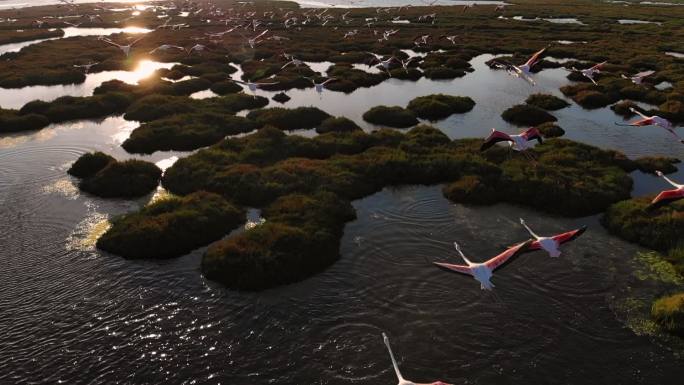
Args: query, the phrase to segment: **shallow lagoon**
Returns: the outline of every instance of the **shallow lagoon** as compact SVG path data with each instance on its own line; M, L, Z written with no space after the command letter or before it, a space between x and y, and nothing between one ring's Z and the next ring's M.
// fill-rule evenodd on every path
M59 85L51 86L31 86L15 89L0 88L0 107L7 109L18 109L30 101L35 100L51 101L61 96L91 96L94 90L104 82L117 79L130 84L136 84L141 80L153 74L156 70L164 68L169 69L178 63L166 63L144 60L139 63L137 68L133 71L105 71L97 73L91 73L86 76L86 80L80 84Z
M132 157L119 146L138 124L111 116L103 120L54 125L41 131L0 136L0 237L3 266L0 270L0 328L7 331L0 350L3 365L0 382L12 383L44 372L44 382L143 382L155 377L170 383L385 384L395 381L379 332L388 331L405 376L419 380L443 379L451 382L484 384L547 383L552 379L564 384L611 383L677 383L684 371L662 336L652 336L648 320L643 318L651 297L683 284L648 268L637 254L643 250L606 234L595 218L563 219L504 204L481 208L449 204L441 195L439 186L390 188L354 203L359 219L346 225L340 261L321 274L296 284L258 294L233 292L203 279L198 268L203 249L172 261L129 261L94 250L94 242L112 216L136 209L154 197L130 201L98 199L79 192L65 170L82 153L99 149L120 159ZM477 103L472 112L434 123L452 137L484 136L492 126L511 132L519 130L500 119L500 112L539 91L561 96L557 88L568 82L562 69L546 70L536 75L537 87L483 65L492 56L482 55L471 61L476 71L456 80L407 82L394 79L347 95L326 91L320 96L310 89L286 91L292 98L285 107L316 105L332 114L349 117L367 129L375 128L360 119L366 109L381 104L405 105L414 97L440 92L472 97ZM474 280L436 270L429 262L454 257L452 242L459 241L468 255L479 261L527 235L516 222L523 216L531 226L553 233L588 223L591 229L556 261L536 252L494 275L495 293L482 293ZM622 119L607 108L588 111L574 105L555 113L568 138L624 151L631 156L662 154L683 157L684 148L658 128L625 128L612 125ZM635 171L635 195L650 193L667 186L662 180ZM165 167L189 153L159 152L141 158ZM605 357L620 363L620 370L606 370ZM684 180L682 169L672 178ZM258 223L258 213L252 212L252 223ZM565 368L582 368L579 374Z
M94 250L93 243L111 216L136 209L151 197L131 201L98 199L78 192L64 170L84 151L101 150L121 159L128 157L119 144L136 124L113 116L102 121L64 124L0 141L0 200L4 203L0 224L4 266L0 271L4 312L0 324L7 333L0 351L4 364L0 381L32 376L39 370L49 382L78 380L139 382L151 376L175 383L288 383L363 384L393 383L393 376L379 333L388 331L405 373L415 378L443 378L459 383L501 384L524 380L540 381L559 374L558 367L582 367L585 378L561 373L563 384L586 384L587 377L608 381L669 383L670 376L682 376L682 369L669 352L644 335L642 314L637 305L673 283L648 277L657 275L633 257L640 249L606 234L594 218L562 219L507 205L478 208L449 204L441 195L439 186L390 188L354 203L359 219L347 225L341 247L342 259L326 271L303 282L257 294L233 292L203 279L198 270L202 249L171 261L129 261ZM556 261L538 253L529 255L495 275L496 292L483 294L474 280L440 271L428 263L453 257L452 241L460 241L467 253L479 261L526 235L516 223L518 217L525 217L531 225L552 233L587 223L591 229ZM605 373L602 358L609 354L634 370ZM166 166L183 153L157 153L143 158ZM434 362L444 363L444 368L434 368ZM491 334L501 338L480 339ZM446 333L444 325L455 325Z

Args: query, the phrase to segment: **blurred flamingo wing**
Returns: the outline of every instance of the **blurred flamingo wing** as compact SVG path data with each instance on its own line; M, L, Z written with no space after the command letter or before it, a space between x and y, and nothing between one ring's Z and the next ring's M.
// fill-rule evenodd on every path
M519 255L530 247L532 240L527 241L509 248L500 254L490 259L484 263L489 269L494 270L501 266L513 258Z
M662 192L656 196L651 203L650 207L653 208L660 207L670 203L684 198L684 190L667 190Z
M446 263L434 262L435 265L443 269L450 271L468 275L472 275L472 272L469 266L453 264Z
M526 65L530 67L530 68L536 64L543 53L545 52L546 48L546 47L538 51L534 54L530 58L525 64Z

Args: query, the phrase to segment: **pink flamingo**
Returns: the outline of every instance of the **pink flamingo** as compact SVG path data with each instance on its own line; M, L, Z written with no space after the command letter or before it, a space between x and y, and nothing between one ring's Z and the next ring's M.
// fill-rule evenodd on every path
M663 178L675 188L674 190L667 190L663 191L656 196L648 207L648 209L653 209L658 208L679 200L684 199L684 185L676 183L668 178L660 171L656 171L657 175Z
M434 264L441 268L451 271L463 274L470 275L479 282L482 290L491 290L494 286L490 281L494 271L513 258L521 254L529 248L533 241L529 240L525 242L509 248L498 255L482 263L475 263L470 261L463 253L457 243L454 243L455 248L467 265L460 265L435 262Z
M539 236L530 229L522 218L520 218L520 222L535 240L530 245L527 251L534 251L542 249L546 251L551 257L559 257L561 253L559 249L560 245L573 240L582 235L586 230L586 226L581 227L581 228L563 233L548 237Z
M647 116L644 114L633 108L630 108L630 111L640 116L642 119L626 124L621 124L616 122L615 124L619 126L633 126L638 127L655 125L663 128L677 138L679 142L684 143L684 139L678 136L674 130L674 126L671 122L666 119L656 115L652 116Z
M493 128L491 133L484 141L484 142L479 150L484 151L491 147L496 143L505 141L509 142L511 149L521 152L533 147L534 145L529 142L536 140L541 144L543 141L541 134L537 128L531 127L519 134L515 135L508 134L497 130Z

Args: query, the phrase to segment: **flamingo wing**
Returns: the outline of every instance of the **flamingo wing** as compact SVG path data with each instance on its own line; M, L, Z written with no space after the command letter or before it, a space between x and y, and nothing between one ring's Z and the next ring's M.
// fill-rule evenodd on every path
M591 70L601 70L603 66L607 63L607 61L603 61L605 62L599 63L597 64L592 67L591 66Z
M582 226L581 228L573 230L563 233L555 235L551 238L559 244L563 244L571 241L577 238L583 234L586 230L588 226ZM542 245L536 240L532 242L527 251L531 251L540 250Z
M491 270L495 270L527 250L533 242L531 239L527 241L519 244L509 248L500 254L490 259L483 264Z
M481 146L480 151L484 151L491 147L495 144L499 142L506 141L512 141L511 137L507 134L499 131L493 131L490 136L486 138L484 142Z
M574 240L580 236L586 231L587 227L588 226L582 226L581 228L570 231L560 234L553 236L552 238L560 244L563 244Z
M649 71L644 71L636 74L632 77L639 78L644 78L649 76L655 73L655 71L651 70Z
M451 264L447 263L433 262L438 267L449 271L467 275L472 275L472 271L470 267L463 265Z
M530 68L532 68L539 60L541 56L545 51L547 48L545 47L538 51L534 54L530 58L525 64L526 65Z
M524 139L528 141L534 140L536 139L542 145L543 141L541 134L537 128L533 127L532 127L520 134Z
M269 30L268 29L264 31L252 39L255 40L256 40L265 35Z
M678 189L676 190L667 190L662 192L656 196L648 207L648 209L653 209L661 207L678 200L684 199L684 190Z
M629 123L630 126L646 126L653 125L653 119L651 118L646 118L642 119Z

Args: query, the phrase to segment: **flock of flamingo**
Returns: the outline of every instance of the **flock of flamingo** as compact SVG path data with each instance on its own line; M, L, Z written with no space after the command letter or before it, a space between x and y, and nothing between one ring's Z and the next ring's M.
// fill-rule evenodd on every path
M188 10L189 15L202 17L206 20L219 21L228 28L224 31L206 34L194 40L206 39L214 43L227 35L237 33L244 39L246 45L253 49L264 41L284 42L291 39L271 33L267 27L260 31L259 27L280 24L286 29L299 29L306 25L316 25L327 26L331 21L338 20L344 25L350 25L355 21L348 12L336 17L327 10L309 9L298 14L294 11L281 8L277 11L267 11L260 15L245 8L253 2L238 2L240 8L223 10L213 4L203 8L199 4L187 2L181 7ZM481 290L492 290L494 286L490 281L495 271L521 254L543 249L550 257L560 257L560 246L579 237L586 231L586 226L551 236L539 236L521 218L520 223L532 238L515 244L494 257L483 262L472 262L462 251L458 243L454 243L455 249L465 264L454 264L442 262L433 262L436 266L445 270L470 276L479 282ZM510 134L493 129L490 135L484 139L481 150L485 151L500 142L507 142L511 149L524 155L531 160L535 160L527 150L544 141L538 128L532 127L517 134ZM376 17L360 20L362 26L366 26L381 44L402 31L398 29L380 31L372 28L380 20L400 24L409 22L398 13L410 6L378 8ZM491 67L504 70L510 75L535 85L533 69L539 63L548 46L534 53L525 63L516 65L508 61L495 60ZM409 66L419 57L409 57L406 61L393 56L388 58L368 51L369 56L366 62L368 66L378 66L391 77L392 66L400 66L408 72ZM657 171L657 175L672 185L675 189L663 191L653 199L649 208L657 208L684 198L684 185L676 183ZM684 140L677 135L671 122L661 116L647 116L636 110L631 110L641 118L625 125L634 127L657 126L666 130L683 144ZM189 55L207 50L208 45L198 43L188 48L172 44L163 44L151 50L149 54L165 51L176 50ZM420 385L403 378L391 349L388 338L383 332L383 338L389 352L399 385ZM571 68L597 85L595 78L608 62L603 62L586 69ZM278 84L277 82L228 79L244 86L253 93L264 87ZM130 55L133 48L144 36L128 43L117 43L105 37L99 37L102 42L119 48L126 57ZM286 62L281 69L291 66L298 68L307 64L292 55L283 53ZM189 27L186 23L172 23L172 16L156 28L176 30ZM434 40L431 35L419 35L412 41L416 47L429 46ZM653 75L654 70L623 77L638 85L647 77ZM327 84L337 79L331 77L319 83L311 78L306 78L312 83L316 92L322 93ZM437 18L437 12L420 16L419 22L434 24ZM348 30L341 35L341 39L354 39L364 28ZM442 35L437 39L445 39L456 45L458 35ZM62 6L76 7L72 0L60 0ZM77 66L88 72L97 62ZM85 15L91 22L103 19L98 15ZM493 11L503 12L506 5L498 5ZM37 19L34 24L41 28L45 22ZM464 5L463 12L475 6L475 4ZM425 385L450 385L440 381ZM422 1L427 5L434 5L435 1ZM332 30L337 31L339 27L335 25ZM380 19L387 14L387 19Z

